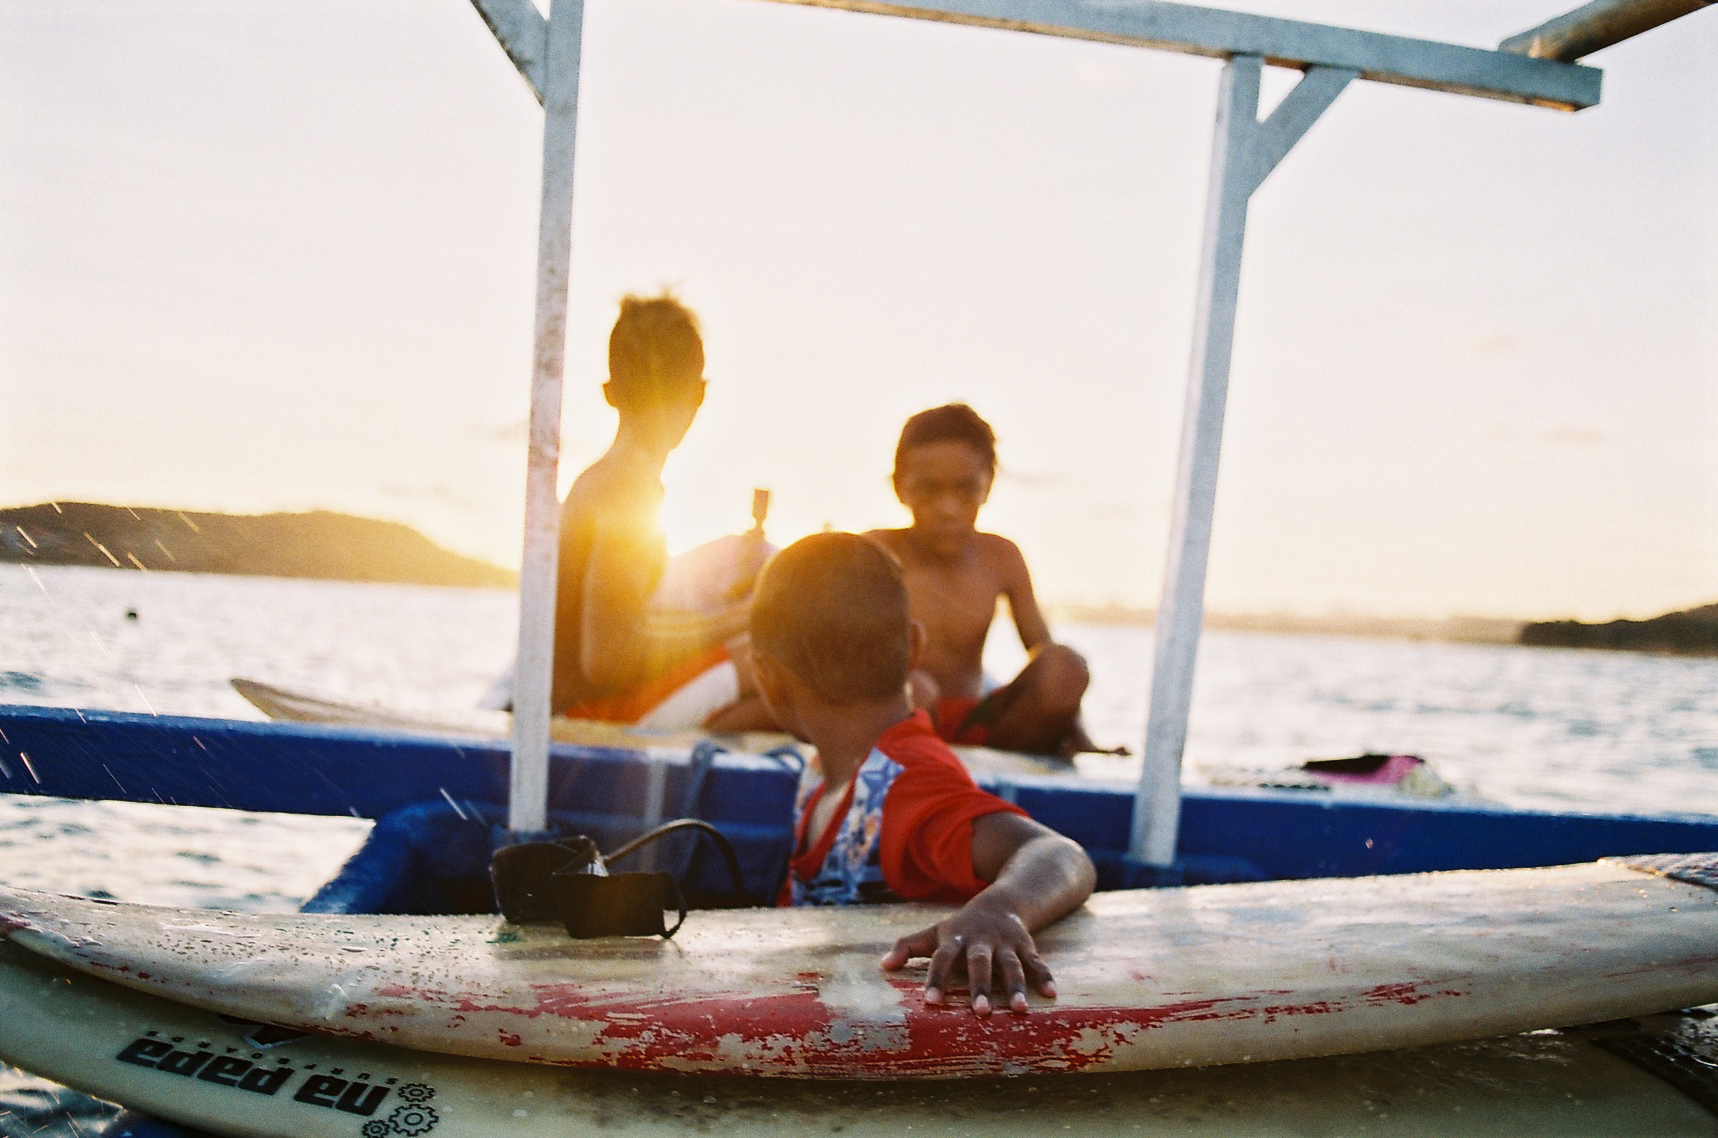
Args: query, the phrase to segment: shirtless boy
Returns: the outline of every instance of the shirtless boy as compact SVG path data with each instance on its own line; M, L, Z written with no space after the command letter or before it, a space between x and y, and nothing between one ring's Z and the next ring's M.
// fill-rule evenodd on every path
M663 469L668 455L681 443L705 397L704 348L695 315L669 295L652 298L625 297L609 342L609 378L603 393L620 418L615 439L605 454L578 477L565 499L561 519L551 707L558 713L619 722L636 723L690 683L721 668L732 674L727 644L744 635L748 611L743 597L725 611L667 618L650 603L668 562L660 521ZM741 703L738 675L720 674L707 703L737 709ZM696 726L710 708L696 710L693 723L662 723L657 726ZM759 533L757 564L768 552Z
M977 515L988 498L996 468L995 436L988 424L965 404L952 404L915 414L904 425L895 455L893 485L898 499L913 513L911 527L867 534L893 552L904 567L913 618L927 629L927 647L911 681L915 705L931 712L938 733L946 740L1038 754L1069 754L1092 747L1079 723L1080 704L1090 676L1081 655L1051 641L1020 550L1007 538L976 530ZM1030 661L1012 681L988 693L983 690L982 652L999 600L1005 598Z

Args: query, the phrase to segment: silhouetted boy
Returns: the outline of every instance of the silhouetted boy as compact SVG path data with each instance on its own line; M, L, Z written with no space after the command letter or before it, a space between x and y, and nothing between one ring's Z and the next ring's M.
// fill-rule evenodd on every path
M560 533L552 705L557 714L666 728L695 726L738 706L741 685L726 645L745 632L748 595L743 589L732 603L699 611L664 611L651 603L668 562L660 520L664 461L685 437L705 395L703 344L695 315L669 295L653 298L625 297L609 341L609 378L603 394L620 415L616 436L606 453L577 478L563 504ZM753 574L768 551L756 530L755 553L748 561Z

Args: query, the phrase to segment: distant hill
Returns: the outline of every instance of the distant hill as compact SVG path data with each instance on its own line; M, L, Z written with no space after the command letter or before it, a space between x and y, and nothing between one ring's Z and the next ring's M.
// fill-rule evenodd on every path
M516 584L516 574L501 567L446 551L406 525L324 511L239 515L61 502L0 510L0 562L444 585L506 587Z
M1570 620L1527 624L1522 630L1519 641L1522 645L1626 650L1685 655L1718 655L1718 602L1640 621L1626 619L1592 624Z

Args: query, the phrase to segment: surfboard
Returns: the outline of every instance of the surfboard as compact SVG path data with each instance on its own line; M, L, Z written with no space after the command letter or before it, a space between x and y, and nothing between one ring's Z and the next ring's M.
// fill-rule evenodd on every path
M228 682L246 700L272 720L500 739L511 734L511 715L506 712L478 709L458 713L421 711L341 699L317 693L282 687L236 676ZM697 730L649 730L618 723L556 716L551 719L551 740L565 744L621 748L686 750L703 740L714 738L733 749L747 753L762 753L777 747L795 745L792 736L777 732L747 732L719 735Z
M234 676L229 683L244 698L270 718L283 721L488 738L505 738L511 731L511 717L505 712L478 710L457 714L429 714L346 700ZM806 753L809 748L783 732L749 732L724 734L687 730L674 731L650 730L622 724L558 716L551 718L551 739L557 743L628 749L688 750L701 741L712 739L739 753L761 754L787 745ZM1074 765L1060 757L1027 755L981 747L960 746L952 748L973 773L1000 776L1073 774Z
M1286 1059L1416 1046L1643 1014L1718 1000L1718 890L1611 861L1566 867L1277 882L1098 894L1080 911L1040 934L1039 943L1057 976L1058 999L1035 999L1030 1014L977 1017L960 997L938 1007L922 1002L923 966L885 975L876 963L894 939L936 920L946 909L916 905L694 912L676 938L568 939L559 927L506 925L496 917L217 914L0 890L0 929L10 940L91 975L216 1012L415 1049L501 1060L637 1070L854 1079L908 1079L1131 1070ZM1711 868L1718 856L1674 864Z
M274 1028L195 1009L85 976L15 947L0 944L0 1059L116 1103L207 1132L256 1138L542 1138L621 1133L640 1138L700 1138L712 1133L766 1133L791 1138L971 1138L1038 1138L1050 1134L1256 1138L1305 1134L1517 1136L1530 1133L1637 1138L1718 1136L1718 1117L1671 1085L1599 1047L1584 1033L1543 1032L1491 1041L1251 1067L1243 1080L1230 1068L1159 1071L1106 1076L880 1084L720 1078L570 1070L446 1056ZM1718 1040L1705 1040L1691 1021L1616 1025L1637 1046L1711 1054Z

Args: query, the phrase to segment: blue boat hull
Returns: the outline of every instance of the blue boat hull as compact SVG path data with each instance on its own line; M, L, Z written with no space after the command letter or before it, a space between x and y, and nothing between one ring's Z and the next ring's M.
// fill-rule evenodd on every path
M488 837L501 820L507 785L507 749L496 742L312 725L167 717L0 705L0 792L167 803L257 811L354 816L383 820L357 859L377 870L362 881L351 866L325 890L317 906L367 908L425 904L389 894L384 877L424 871L400 846L434 826L451 827L486 866ZM1718 848L1718 817L1535 811L1461 802L1359 800L1300 790L1190 788L1184 795L1178 865L1168 873L1130 863L1125 854L1132 812L1132 787L1064 777L1011 776L980 779L988 788L1084 845L1100 869L1100 887L1360 875L1567 864L1620 854L1694 852ZM559 828L588 834L607 849L666 818L698 815L734 840L747 872L747 892L761 900L772 896L785 861L797 771L779 759L722 753L706 764L657 759L636 750L556 745L550 758L550 808ZM663 852L661 864L693 857L695 871L714 870L700 854L685 849Z

